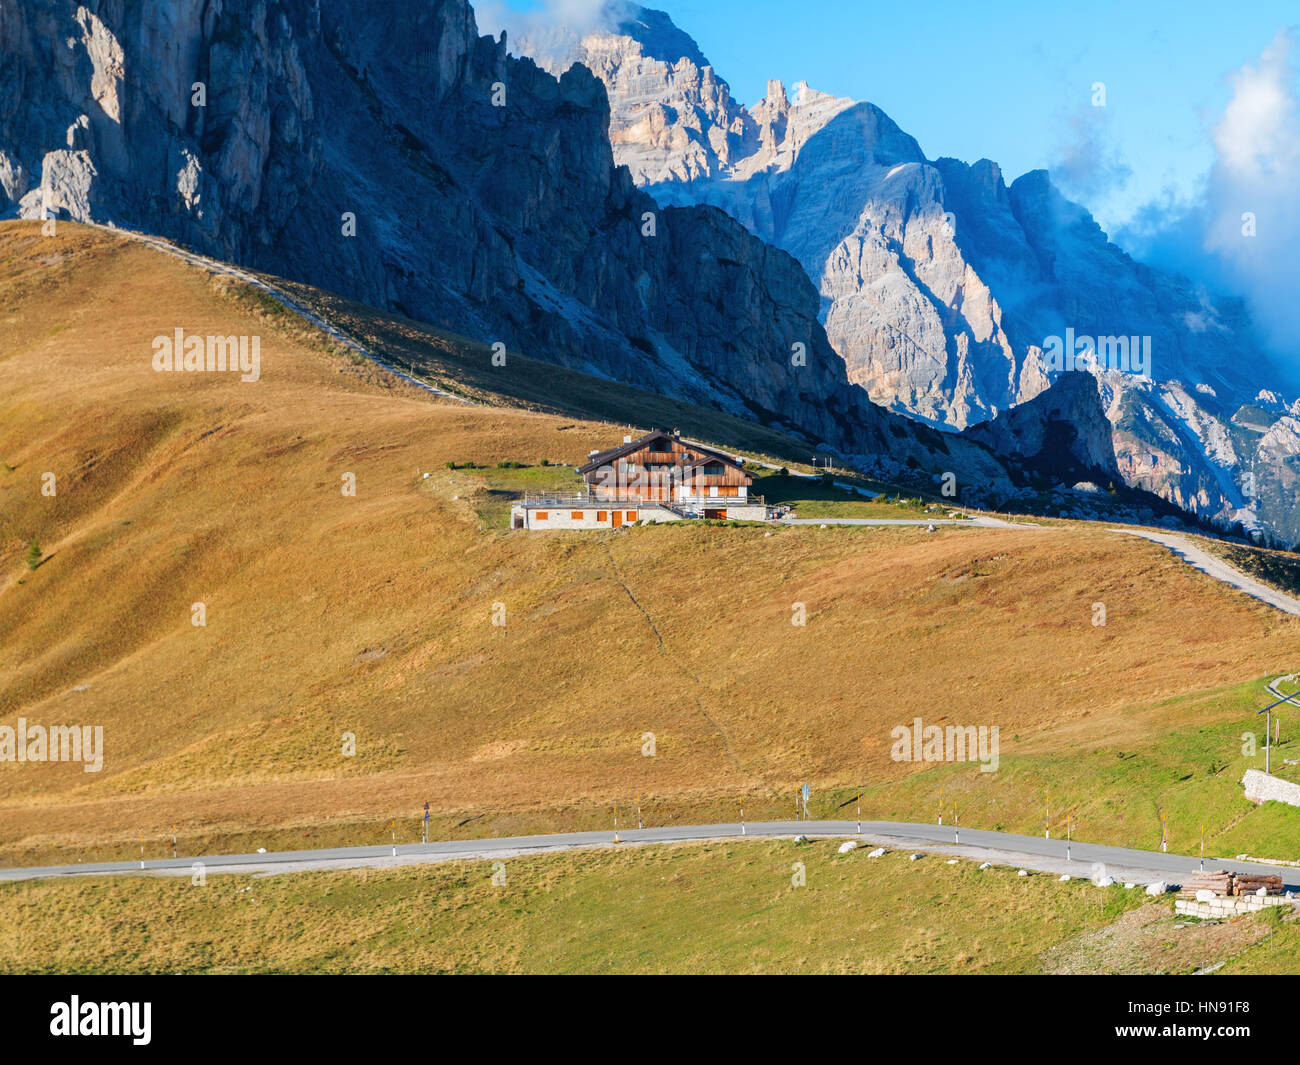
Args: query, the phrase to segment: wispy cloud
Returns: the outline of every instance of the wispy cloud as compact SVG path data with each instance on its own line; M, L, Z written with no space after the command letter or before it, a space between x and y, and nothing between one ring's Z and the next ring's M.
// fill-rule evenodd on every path
M1300 302L1294 292L1300 274L1300 83L1297 78L1296 55L1300 40L1295 30L1283 30L1257 58L1231 75L1232 97L1208 132L1215 153L1212 167L1195 195L1181 200L1169 194L1145 206L1116 238L1144 259L1244 296L1271 347L1300 372Z
M1106 109L1099 107L1083 106L1067 116L1064 125L1067 136L1058 147L1056 161L1049 167L1053 183L1068 197L1078 201L1095 204L1099 199L1124 186L1132 174L1131 168L1125 164L1116 149L1107 145L1105 133Z
M507 42L528 40L530 52L554 60L568 60L577 57L579 40L586 34L612 28L636 7L628 0L543 0L532 9L522 12L510 9L502 0L486 0L475 5L480 32L497 36L503 28L507 33Z

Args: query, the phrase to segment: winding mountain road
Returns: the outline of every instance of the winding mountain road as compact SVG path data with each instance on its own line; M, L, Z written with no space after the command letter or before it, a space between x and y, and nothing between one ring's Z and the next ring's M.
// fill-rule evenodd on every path
M1199 858L1072 841L1067 859L1067 841L976 829L926 824L863 821L860 835L855 821L812 820L672 826L621 830L617 844L613 830L410 844L163 859L8 869L0 870L0 882L71 876L141 874L191 876L200 862L204 873L274 874L352 868L382 868L457 860L489 860L580 849L599 849L689 841L808 837L857 840L861 845L963 858L1051 874L1090 878L1104 874L1139 885L1157 881L1176 883L1200 867ZM1293 890L1300 890L1300 868L1270 866L1262 863L1205 858L1205 868L1276 874Z
M1268 586L1248 576L1182 536L1145 529L1117 528L1112 531L1142 537L1165 547L1188 564L1212 577L1237 589L1277 609L1300 617L1300 600Z

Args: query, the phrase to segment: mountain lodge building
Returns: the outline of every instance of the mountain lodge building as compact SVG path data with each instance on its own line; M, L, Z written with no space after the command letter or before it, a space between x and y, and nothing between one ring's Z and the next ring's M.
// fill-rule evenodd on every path
M584 479L586 495L569 499L523 499L512 508L512 527L531 529L615 528L639 521L676 521L696 519L767 520L769 516L762 498L748 495L754 479L739 458L681 438L677 431L653 430L637 439L628 436L620 446L590 453L587 462L576 470Z

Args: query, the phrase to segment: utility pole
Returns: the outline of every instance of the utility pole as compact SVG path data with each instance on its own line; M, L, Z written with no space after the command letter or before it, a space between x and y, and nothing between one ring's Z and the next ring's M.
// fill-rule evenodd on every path
M1270 744L1272 731L1271 712L1271 707L1262 711L1267 714L1266 721L1265 747L1266 761L1265 773L1269 774L1271 770L1271 749Z
M1271 769L1270 744L1272 730L1271 709L1283 703L1300 701L1300 691L1288 696L1284 696L1256 713L1258 714L1266 714L1266 765L1265 772L1269 773Z

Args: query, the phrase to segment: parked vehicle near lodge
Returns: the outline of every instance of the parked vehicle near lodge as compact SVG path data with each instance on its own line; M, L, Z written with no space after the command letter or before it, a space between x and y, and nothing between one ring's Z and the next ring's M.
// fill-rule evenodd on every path
M753 480L740 459L681 439L678 431L653 430L638 439L626 438L621 446L589 454L589 461L577 470L586 483L584 494L565 497L526 496L512 506L512 529L590 529L617 528L625 524L708 519L767 521L773 516L762 498L749 495Z

